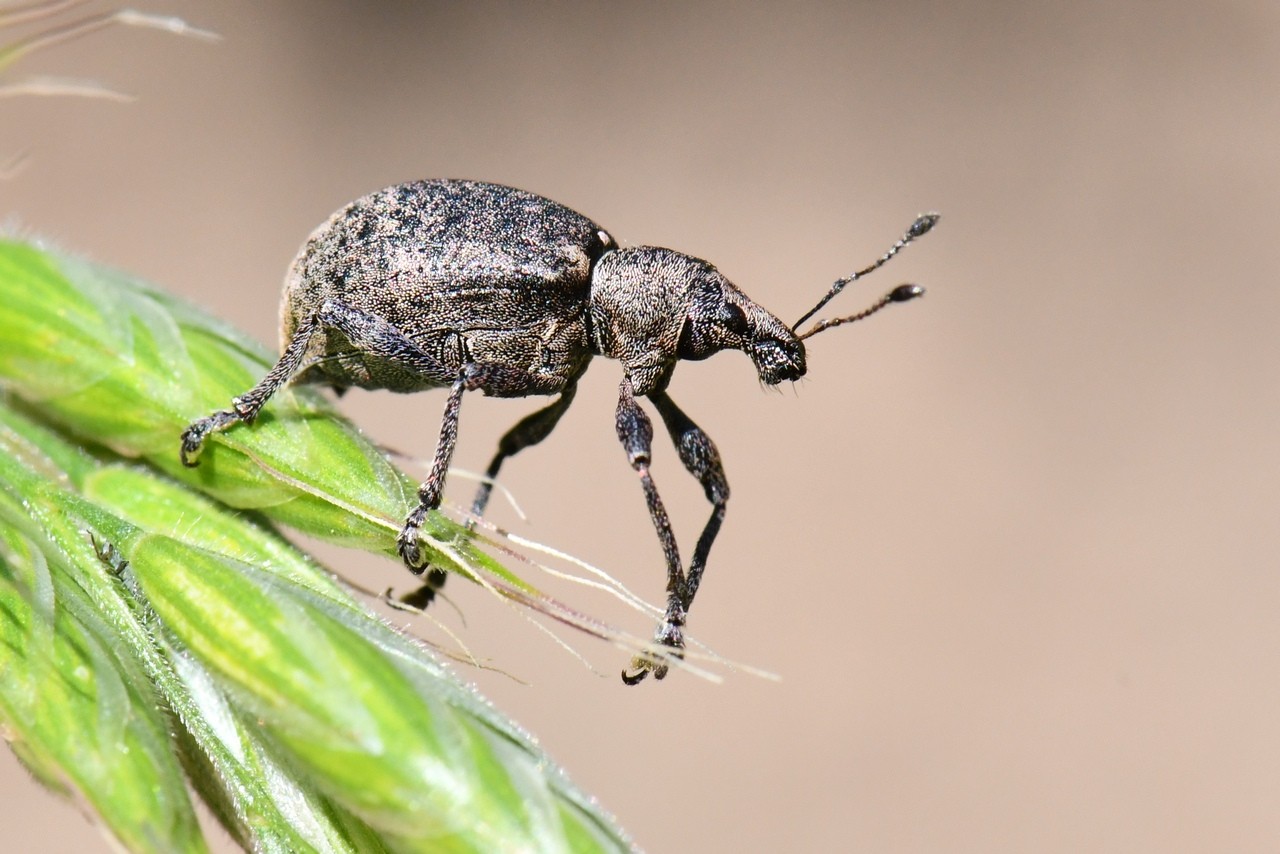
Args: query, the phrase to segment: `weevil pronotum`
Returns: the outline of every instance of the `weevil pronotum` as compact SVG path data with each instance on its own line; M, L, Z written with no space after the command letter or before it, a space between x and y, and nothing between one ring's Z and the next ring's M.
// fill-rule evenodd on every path
M209 434L253 419L271 396L288 382L409 392L445 386L449 391L433 463L396 543L404 562L418 575L426 569L417 539L426 513L438 508L457 434L460 405L465 392L477 390L496 397L557 396L549 405L523 418L503 436L471 507L474 517L485 512L494 479L506 458L545 439L565 412L593 355L618 359L624 367L616 413L616 433L640 482L667 564L667 608L654 640L677 657L683 648L683 627L725 513L729 489L714 442L674 403L666 390L677 361L703 359L726 348L745 351L766 385L797 379L806 374L805 338L923 294L919 285L900 285L858 314L822 321L802 334L798 329L849 283L879 267L938 222L935 212L920 216L894 245L871 266L835 282L819 302L790 327L762 308L703 260L660 247L623 248L595 222L549 199L506 186L462 180L427 180L396 185L342 207L310 236L292 265L283 294L280 360L256 386L232 401L232 407L193 422L181 436L181 459L191 466ZM660 415L685 467L700 483L713 508L685 571L662 501L649 474L653 425L636 400L647 396ZM666 661L641 654L622 675L627 684L667 674Z

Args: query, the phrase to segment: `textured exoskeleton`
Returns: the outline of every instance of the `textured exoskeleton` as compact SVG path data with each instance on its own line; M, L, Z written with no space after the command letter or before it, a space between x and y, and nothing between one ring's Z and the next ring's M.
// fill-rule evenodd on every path
M668 605L655 639L677 656L683 647L682 627L725 512L729 490L716 446L665 393L676 361L702 359L727 347L746 351L766 384L797 379L806 371L803 337L920 293L916 286L902 286L866 313L822 324L803 336L754 303L706 261L658 247L622 248L593 221L546 198L506 186L461 180L430 180L399 185L368 195L339 210L311 235L290 268L281 305L283 356L262 381L223 410L195 422L182 434L182 462L193 466L206 436L240 421L251 422L270 396L289 381L407 392L439 387L450 389L433 464L396 543L403 560L418 574L425 569L417 538L426 513L438 507L456 437L461 397L469 389L500 397L558 395L555 401L521 420L503 436L471 509L481 516L504 459L546 438L568 407L592 355L618 359L624 367L616 416L617 434L638 476L666 558ZM648 396L661 416L685 467L699 480L713 508L685 573L668 519L649 472L653 426L635 398ZM927 214L874 266L836 283L815 311L850 281L881 264L937 220ZM659 656L640 656L623 678L632 685L650 672L661 679L668 667Z

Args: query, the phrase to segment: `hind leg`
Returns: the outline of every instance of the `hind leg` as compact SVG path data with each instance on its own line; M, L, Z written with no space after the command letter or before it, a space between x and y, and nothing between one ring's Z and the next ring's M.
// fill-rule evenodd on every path
M258 384L242 395L233 399L231 409L217 411L192 423L182 434L180 456L184 466L196 466L205 440L211 433L222 431L241 421L251 423L269 399L301 371L312 337L322 329L332 329L341 333L355 350L393 362L439 385L449 385L455 380L456 372L420 350L395 327L383 320L334 300L326 300L319 310L300 324L277 363Z

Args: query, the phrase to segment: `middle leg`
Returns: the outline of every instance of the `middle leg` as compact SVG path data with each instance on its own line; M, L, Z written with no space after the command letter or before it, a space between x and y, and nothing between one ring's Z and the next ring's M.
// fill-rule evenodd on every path
M452 384L442 420L439 439L429 474L418 490L418 506L409 514L397 539L397 549L405 564L416 574L421 574L426 567L419 543L420 530L427 513L439 508L449 465L456 444L461 400L464 391L477 389L480 383L477 366L469 363L463 367Z
M471 510L473 517L482 517L489 501L494 481L504 461L525 448L538 444L550 434L572 402L576 393L576 383L571 383L561 392L559 397L549 405L526 416L503 435L497 451L485 473L486 479L478 488Z
M505 459L532 445L539 443L549 435L571 403L576 393L576 382L567 386L556 400L549 405L525 417L504 434L499 443L499 447L485 474L486 480L479 486L471 508L472 519L468 521L468 526L473 528L475 519L483 516L491 495L493 484ZM448 573L432 567L426 574L421 587L400 597L401 602L416 608L424 608L429 605L446 582Z

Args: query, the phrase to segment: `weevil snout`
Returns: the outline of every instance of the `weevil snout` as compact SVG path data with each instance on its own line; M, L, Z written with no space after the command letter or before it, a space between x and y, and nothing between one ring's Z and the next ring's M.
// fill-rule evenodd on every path
M711 320L709 334L704 333L704 339L714 341L714 349L730 348L742 350L750 357L762 382L771 385L798 379L806 373L806 348L791 329L778 318L757 304L726 280L720 278L711 292L714 296L708 301L717 306L713 311L701 307L689 319Z
M794 381L805 375L807 369L805 345L791 332L784 327L782 334L757 340L749 347L748 352L757 370L761 381L769 385L775 385L785 381Z

